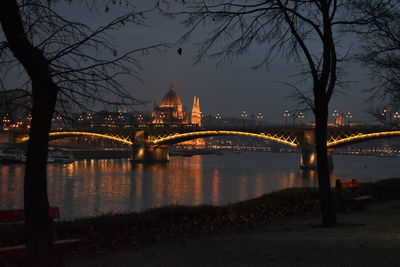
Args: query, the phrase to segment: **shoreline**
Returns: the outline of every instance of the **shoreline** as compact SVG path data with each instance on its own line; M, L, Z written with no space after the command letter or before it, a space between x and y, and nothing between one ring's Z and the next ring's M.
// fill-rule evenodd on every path
M400 259L398 253L400 246L400 228L398 224L400 217L400 200L392 200L382 203L375 203L364 210L352 213L344 213L338 214L339 226L332 228L321 228L319 215L308 216L300 218L288 218L268 223L252 228L239 229L235 231L221 231L204 235L185 237L177 237L159 241L149 244L139 245L120 250L104 250L95 255L85 255L68 259L66 266L74 267L87 266L189 266L197 267L210 266L313 266L400 266Z

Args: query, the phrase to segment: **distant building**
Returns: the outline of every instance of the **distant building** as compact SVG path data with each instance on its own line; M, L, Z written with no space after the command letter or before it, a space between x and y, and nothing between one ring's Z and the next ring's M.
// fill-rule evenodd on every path
M22 89L16 89L6 90L0 89L0 129L7 130L12 130L25 128L28 129L30 128L31 120L32 99L31 95L26 91ZM72 111L72 106L69 102L65 100L61 102L57 99L52 125L53 129L64 127L64 122L62 118L62 114L68 113Z
M198 125L198 126L202 126L202 114L200 108L200 101L198 97L194 96L193 107L192 106L191 120L191 124Z
M1 122L0 129L4 130L8 130L16 128L26 128L30 123L30 111L32 104L30 95L25 91L21 89L4 90L0 89L0 116Z
M177 93L175 88L172 83L171 83L168 91L161 101L160 105L155 104L153 111L151 113L151 118L146 120L146 116L139 115L138 119L139 125L141 121L142 124L159 125L163 125L167 126L172 125L187 125L202 126L202 115L200 105L200 99L196 96L194 96L192 110L190 114L187 111L186 107L183 105L181 100ZM203 138L198 138L198 139L182 142L176 145L176 146L180 148L191 149L202 148L207 144Z
M337 115L335 119L335 124L338 126L343 126L344 124L344 115L340 113L340 114Z
M137 123L137 119L135 116L135 114L127 112L127 110L123 110L116 112L112 112L104 110L102 111L94 112L90 113L86 113L74 114L73 123L73 128L83 128L81 129L90 128L129 128L134 127Z
M151 121L145 123L152 124L164 124L168 125L179 124L192 124L196 125L201 126L201 117L200 100L195 95L191 114L188 114L186 107L182 103L181 98L177 95L175 87L171 83L169 90L163 98L160 105L155 104L154 108L151 114Z

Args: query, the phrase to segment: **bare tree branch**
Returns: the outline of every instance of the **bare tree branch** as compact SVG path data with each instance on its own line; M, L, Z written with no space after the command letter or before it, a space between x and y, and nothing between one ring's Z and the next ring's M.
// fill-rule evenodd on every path
M363 24L351 25L345 29L351 32L356 32L363 43L362 51L364 52L357 55L357 59L368 64L371 70L370 75L373 81L379 84L369 89L371 93L370 100L377 98L384 102L386 107L390 106L394 109L400 109L400 25L400 2L392 0L360 0L353 3L352 9L354 19L361 18L370 23ZM379 117L382 110L378 112L370 110L369 114L375 114L374 117Z

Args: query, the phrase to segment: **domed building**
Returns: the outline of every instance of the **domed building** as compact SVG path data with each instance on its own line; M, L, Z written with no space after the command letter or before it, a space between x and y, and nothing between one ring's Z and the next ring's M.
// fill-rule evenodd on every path
M191 123L201 126L201 117L200 104L199 100L195 95L191 117L189 120L189 115L186 109L183 105L181 100L179 96L177 95L176 90L172 83L171 84L169 90L165 96L164 96L160 105L155 105L153 110L151 114L152 116L152 124L187 124Z
M164 97L160 105L160 107L166 107L164 108L173 107L177 107L181 109L182 109L182 103L180 98L176 93L175 88L171 85L169 90L165 96Z

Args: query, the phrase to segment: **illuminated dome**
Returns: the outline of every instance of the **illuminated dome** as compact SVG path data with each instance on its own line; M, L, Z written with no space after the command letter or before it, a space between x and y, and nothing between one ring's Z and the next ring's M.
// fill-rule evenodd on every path
M178 124L189 124L189 123L201 126L201 118L200 103L198 98L194 97L192 113L188 113L186 107L183 107L182 102L180 98L177 94L172 82L169 87L169 90L164 97L160 105L155 104L152 112L151 113L152 118L150 123L153 124L180 125Z
M164 97L160 105L160 107L180 107L182 106L182 102L180 98L176 93L174 88L171 84L170 89Z

